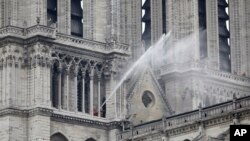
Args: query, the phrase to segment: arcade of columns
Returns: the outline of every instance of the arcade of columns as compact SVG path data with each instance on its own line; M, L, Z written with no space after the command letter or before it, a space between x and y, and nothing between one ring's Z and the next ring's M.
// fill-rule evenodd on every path
M96 114L93 112L97 112L98 116L101 116L101 99L105 98L101 95L101 83L103 75L103 68L101 64L97 62L86 60L78 60L78 58L74 58L66 57L61 60L54 59L52 66L52 70L51 74L56 76L56 80L51 80L53 81L57 81L51 84L53 85L57 84L57 91L58 98L54 99L52 97L52 106L59 108L57 109L71 110L77 112L77 111L81 111L84 113L89 112L90 116ZM94 81L96 77L97 79L97 107L94 107ZM70 77L72 78L73 82L73 89L71 90L74 90L73 94L71 97L74 99L70 99ZM89 99L88 105L85 104L85 94L89 93ZM79 100L79 92L80 90L81 100ZM86 109L85 105L88 106L88 111L84 110ZM62 83L64 83L64 90L62 87ZM51 86L55 89L56 86ZM58 103L57 103L53 100L57 100ZM53 95L57 95L54 92ZM89 89L89 92L88 91L88 90L85 89ZM78 89L81 88L81 90ZM87 81L85 80L88 79ZM80 101L81 103L78 102Z
M62 53L62 54L53 52L49 46L39 42L37 43L23 47L22 45L14 43L6 43L11 45L2 44L0 50L1 59L0 62L0 103L1 107L18 107L22 108L42 106L43 107L53 107L61 111L82 112L94 116L104 117L106 113L106 107L109 108L109 115L107 117L115 117L123 115L126 111L125 91L125 87L119 88L116 95L112 97L107 104L102 105L106 97L108 97L112 90L116 78L112 75L119 67L120 57L115 62L114 59L108 59L109 61L102 59L92 59L77 57L73 55L68 55L71 53Z
M60 110L65 110L70 111L87 113L93 116L106 117L106 106L111 110L114 117L121 117L125 115L126 109L126 94L125 85L122 85L117 91L114 96L109 97L112 91L117 80L119 80L118 74L112 78L111 78L110 74L115 72L116 73L119 71L119 67L121 67L121 63L119 59L111 61L97 61L81 58L76 57L63 54L52 54L53 61L52 66L51 72L52 76L52 90L53 88L52 94L54 97L58 93L58 98L52 98L52 106L57 108ZM109 101L106 105L106 97L111 99L107 99ZM54 103L56 99L58 103Z

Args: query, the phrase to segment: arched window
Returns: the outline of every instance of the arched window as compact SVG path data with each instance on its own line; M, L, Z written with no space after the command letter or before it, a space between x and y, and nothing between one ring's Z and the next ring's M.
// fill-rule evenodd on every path
M51 96L52 106L56 108L58 108L58 103L59 99L58 92L58 84L59 86L58 79L59 77L58 76L59 72L58 67L58 62L57 62L53 64L51 68L51 76L52 74L51 80L52 78L51 83L52 84L51 91Z
M184 141L191 141L189 139L185 139Z
M146 0L143 5L142 8L145 12L145 13L142 18L142 21L145 25L145 29L142 35L142 40L144 40L145 41L146 49L151 45L151 7L150 0Z
M77 36L79 37L83 37L83 22L82 24L83 16L83 10L81 6L82 4L82 0L71 0L71 35Z
M53 24L55 24L57 21L57 0L47 0L47 25L50 26Z
M68 141L66 137L60 133L55 133L57 134L52 135L50 139L52 141Z
M95 139L91 138L90 138L85 141L97 141Z

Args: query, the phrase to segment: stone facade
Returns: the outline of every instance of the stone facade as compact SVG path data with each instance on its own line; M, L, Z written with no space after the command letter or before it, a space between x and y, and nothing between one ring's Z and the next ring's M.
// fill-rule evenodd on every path
M167 141L165 140L174 141L184 141L188 140L197 141L204 141L202 140L211 141L217 141L221 140L225 141L229 141L229 125L242 124L249 124L249 96L239 99L234 99L230 101L213 106L208 107L204 108L201 107L197 110L192 111L185 113L168 117L164 117L161 119L138 125L127 127L124 131L117 135L117 139L127 141L125 140L144 141Z
M227 7L225 3L220 3L216 0L206 0L207 55L201 57L202 52L200 48L200 35L193 33L200 32L200 3L196 0L147 0L143 7L146 11L146 17L142 18L142 1L137 0L5 0L0 0L0 128L0 141L84 141L159 140L163 141L194 140L228 140L228 125L233 124L249 124L249 99L250 85L248 60L249 60L248 48L249 40L248 34L249 18L243 19L241 14L249 16L248 2L229 2L231 50L231 62L225 66L229 67L232 62L231 73L220 70L223 61L220 52L220 42L219 21L225 17L218 14L219 9ZM170 31L173 36L171 43L175 43L184 38L193 34L194 45L188 52L175 52L173 61L167 59L167 63L145 65L127 77L118 88L116 88L131 63L139 58L147 48L148 43L154 44L163 34ZM146 41L141 31L143 21L147 22L150 33L150 41ZM184 54L188 56L180 62L177 57ZM222 51L227 59L228 49ZM244 32L238 29L243 24ZM240 99L234 98L231 102L232 96L236 96ZM167 55L162 52L162 56Z

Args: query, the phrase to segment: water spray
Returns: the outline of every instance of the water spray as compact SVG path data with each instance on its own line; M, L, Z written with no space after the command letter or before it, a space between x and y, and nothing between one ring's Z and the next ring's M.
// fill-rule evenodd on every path
M163 34L159 40L153 45L149 47L147 51L134 63L133 64L130 68L130 69L126 71L126 72L122 78L119 82L115 87L111 93L106 99L100 107L99 112L102 108L111 97L115 95L117 90L124 82L127 78L134 70L134 69L144 61L150 58L145 58L149 56L150 56L158 51L163 48L166 42L170 37L171 32L168 32L168 34Z

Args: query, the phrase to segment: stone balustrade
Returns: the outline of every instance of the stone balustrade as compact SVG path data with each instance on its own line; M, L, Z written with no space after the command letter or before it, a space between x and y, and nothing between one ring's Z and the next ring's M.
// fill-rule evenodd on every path
M157 120L148 123L144 123L140 125L135 126L131 129L127 129L120 134L117 134L117 139L119 140L126 139L137 138L146 134L150 134L164 131L174 129L180 127L182 127L189 124L189 125L197 122L201 122L210 119L214 118L219 117L224 114L225 115L236 113L245 109L248 109L250 106L250 96L246 96L248 97L243 97L236 100L230 101L223 103L204 108L200 108L200 109L177 115L172 116Z
M207 68L205 64L197 62L189 62L185 63L169 64L164 66L159 70L161 75L166 75L170 73L178 72L181 73L189 71L196 71L207 74L208 76L212 78L224 80L228 82L231 82L239 84L248 85L249 87L250 82L250 78L245 77L238 75L237 75L230 73L214 70Z
M55 38L55 34L56 32L54 28L49 27L41 25L36 25L31 27L30 27L25 30L26 31L25 34L28 38L39 35L42 36L51 38Z
M114 47L113 43L107 46L107 44L102 42L95 41L82 38L76 37L75 37L68 35L59 33L56 35L56 39L55 42L58 43L67 45L77 47L88 50L92 50L96 52L104 53L108 54L109 53L115 52L125 54L129 54L130 52L129 46L124 44L118 44Z
M47 37L51 38L53 37L55 33L55 29L53 28L41 25L37 25L27 28L23 28L19 27L11 26L4 27L0 29L0 38L8 37L9 36L25 39L38 35Z
M11 26L6 26L8 27L1 28L0 31L0 38L9 37L7 36L12 36L20 38L23 38L24 34L24 29L19 27Z
M0 38L10 37L8 36L24 39L28 39L35 36L40 36L49 38L53 39L55 43L67 45L65 46L72 46L77 47L83 49L89 50L94 52L98 52L107 54L112 53L118 53L125 54L129 55L131 51L130 50L129 46L125 44L116 43L110 42L112 43L107 43L90 40L59 33L57 33L55 28L37 24L37 25L28 28L24 28L12 26L7 26L0 29Z

